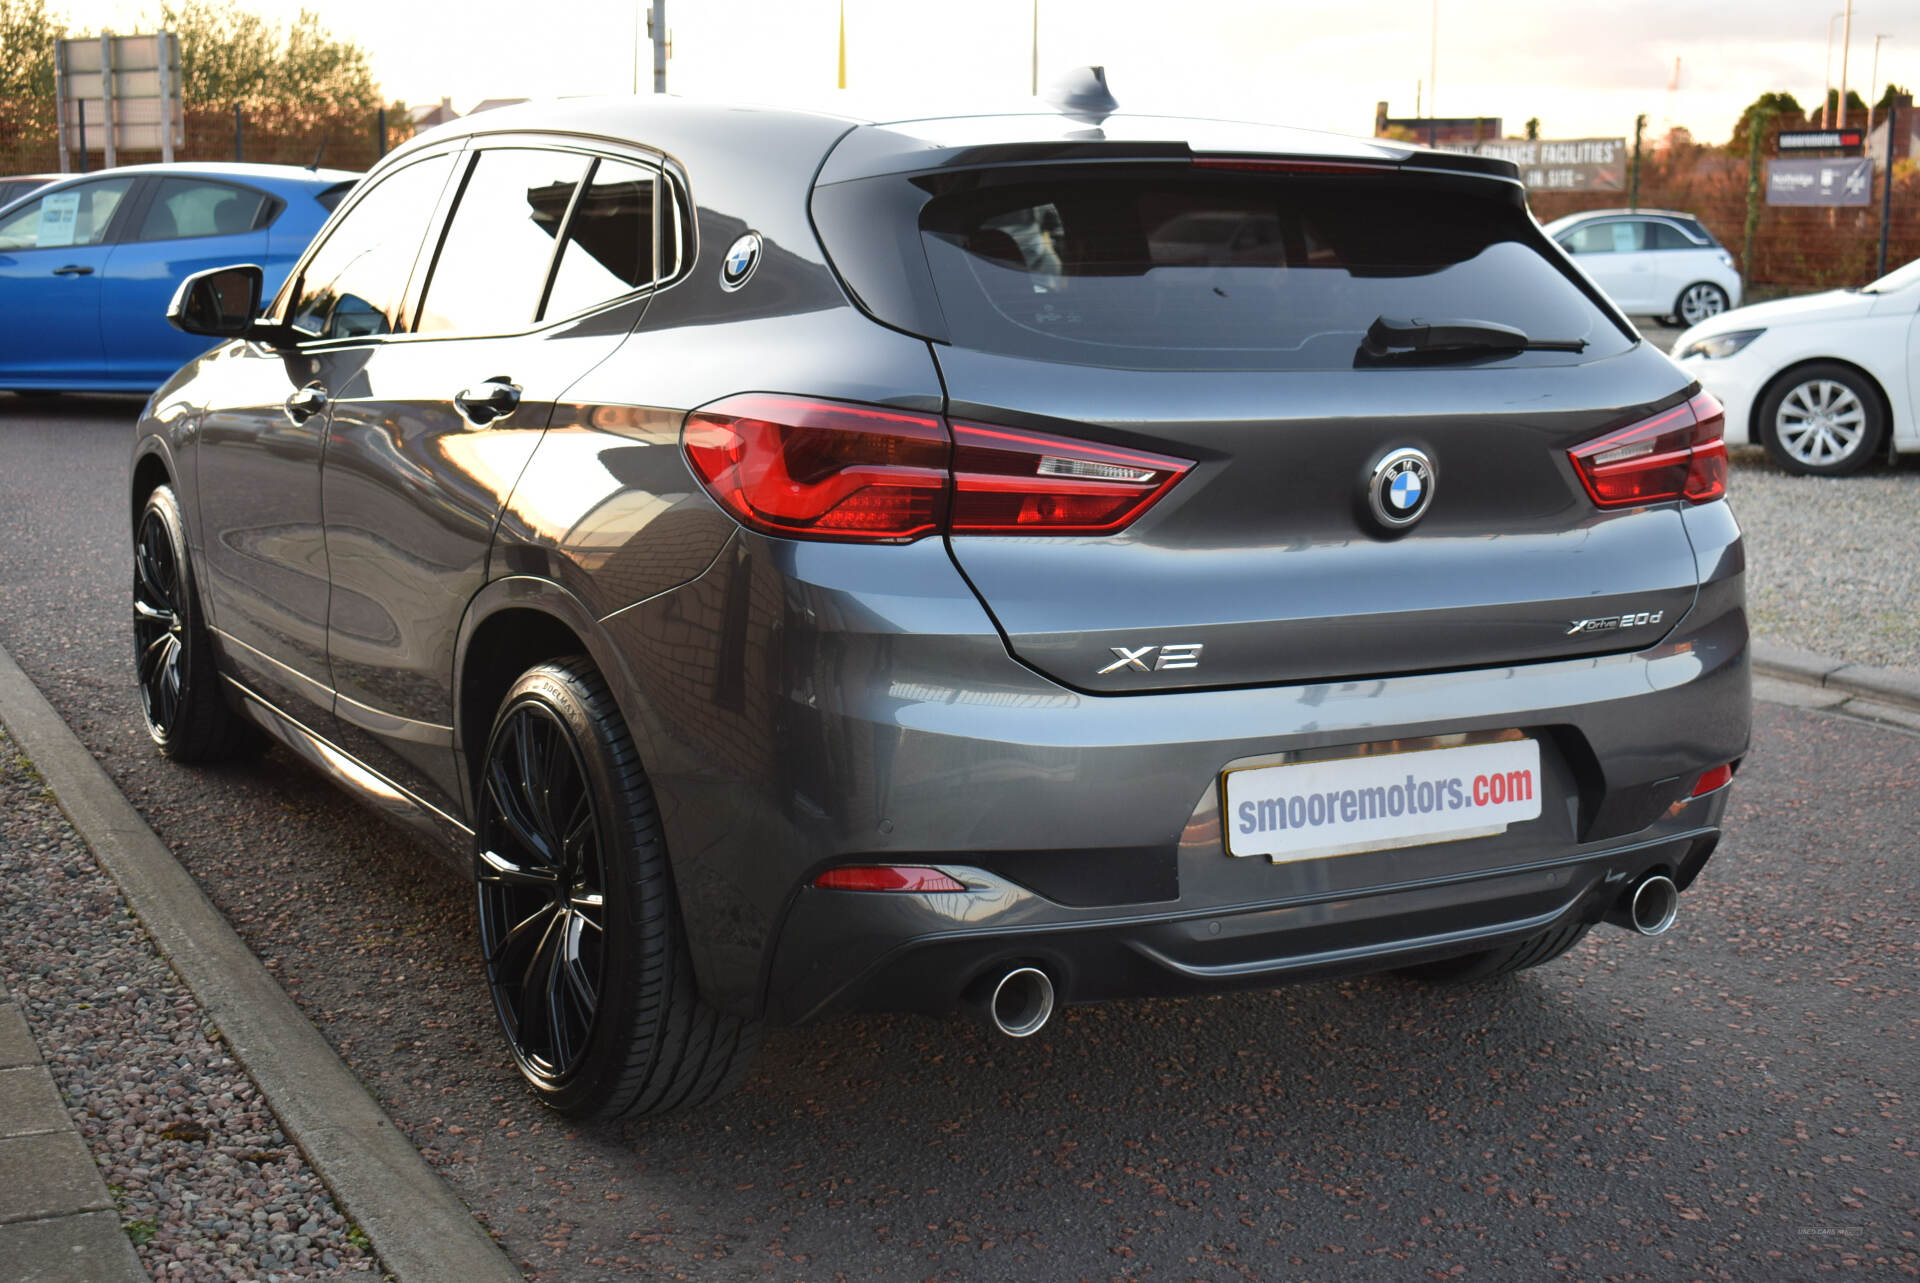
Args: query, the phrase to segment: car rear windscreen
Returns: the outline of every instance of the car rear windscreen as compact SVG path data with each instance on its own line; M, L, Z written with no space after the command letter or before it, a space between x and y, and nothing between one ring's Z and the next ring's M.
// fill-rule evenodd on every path
M1542 248L1545 244L1523 208L1503 191L1388 175L1218 174L1097 175L1085 168L986 184L933 197L921 210L922 241L952 343L967 347L1057 362L1146 369L1340 369L1362 364L1360 342L1376 319L1491 323L1518 329L1535 340L1586 340L1583 354L1543 352L1463 358L1541 364L1588 360L1625 351L1631 341Z

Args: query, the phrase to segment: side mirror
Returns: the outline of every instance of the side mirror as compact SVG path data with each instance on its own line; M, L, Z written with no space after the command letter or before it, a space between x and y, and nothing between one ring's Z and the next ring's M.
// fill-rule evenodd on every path
M261 305L264 272L258 265L244 264L205 270L187 277L179 286L167 310L167 322L185 333L222 339L244 337L252 331Z

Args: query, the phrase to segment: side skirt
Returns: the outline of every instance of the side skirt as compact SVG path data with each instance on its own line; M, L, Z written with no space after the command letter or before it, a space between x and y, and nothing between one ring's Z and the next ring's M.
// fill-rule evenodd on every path
M463 877L471 874L473 830L461 821L436 808L369 767L310 728L276 708L229 675L223 674L246 715L291 751L370 809L399 827L423 839Z

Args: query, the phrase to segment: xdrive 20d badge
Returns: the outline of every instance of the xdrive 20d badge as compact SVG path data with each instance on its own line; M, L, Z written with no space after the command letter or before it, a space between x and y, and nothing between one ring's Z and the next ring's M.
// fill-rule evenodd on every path
M1010 1037L1053 1037L1059 1004L1226 991L1385 968L1437 982L1491 977L1555 958L1601 921L1659 933L1710 859L1750 728L1740 533L1726 502L1721 408L1637 333L1540 232L1510 163L1289 130L1025 103L1005 114L865 118L628 97L508 107L422 134L366 174L271 298L245 264L189 278L171 310L175 326L220 342L162 387L140 419L131 468L133 668L153 742L178 762L205 762L277 742L417 835L452 858L470 890L474 956L511 1062L540 1097L575 1117L639 1115L699 1104L741 1082L764 1030L864 1011L969 1011Z

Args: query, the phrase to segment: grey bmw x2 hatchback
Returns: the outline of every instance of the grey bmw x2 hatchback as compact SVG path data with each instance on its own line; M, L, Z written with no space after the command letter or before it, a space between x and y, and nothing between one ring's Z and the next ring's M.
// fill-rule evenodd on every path
M1742 541L1726 500L1720 407L1637 333L1539 230L1508 163L1270 127L1095 112L875 120L641 98L544 103L483 114L402 147L359 183L264 310L257 268L237 264L187 281L170 313L184 330L226 339L157 392L139 424L130 495L137 678L153 740L172 759L200 762L274 742L455 855L475 886L479 960L512 1055L535 1092L569 1115L640 1115L708 1100L741 1080L763 1031L849 1010L976 1010L1010 1036L1035 1034L1061 1003L1200 993L1388 969L1439 982L1494 976L1555 958L1603 919L1657 934L1712 853L1750 725Z

